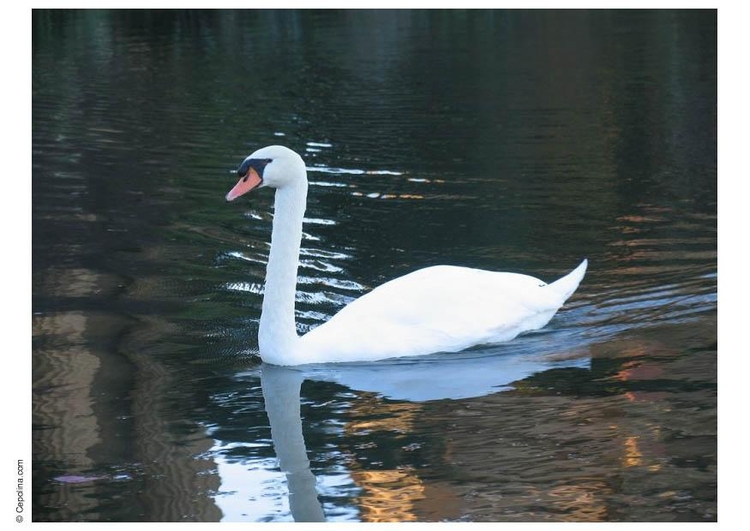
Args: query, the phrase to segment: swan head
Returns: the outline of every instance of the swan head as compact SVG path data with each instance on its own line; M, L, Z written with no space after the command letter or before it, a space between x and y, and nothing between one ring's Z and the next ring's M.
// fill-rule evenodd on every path
M226 196L226 201L231 201L258 187L284 188L306 182L306 173L304 161L296 152L283 146L275 145L262 148L245 158L237 170L239 181Z

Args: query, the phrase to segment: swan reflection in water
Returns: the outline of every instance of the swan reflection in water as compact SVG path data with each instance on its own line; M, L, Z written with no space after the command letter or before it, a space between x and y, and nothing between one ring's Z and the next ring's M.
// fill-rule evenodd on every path
M269 418L273 443L279 466L286 476L289 493L289 505L293 519L298 522L319 522L325 520L323 511L317 497L315 477L311 471L303 435L300 407L300 391L304 376L302 372L292 369L264 364L261 374L261 382L266 412Z
M562 361L551 355L532 355L527 351L498 355L497 350L476 350L457 355L438 355L425 358L394 360L390 362L287 367L262 364L260 375L265 407L270 423L273 444L280 469L286 476L291 516L296 521L325 521L325 516L316 487L316 478L311 470L304 438L300 404L301 383L306 379L339 383L355 391L375 392L387 399L416 402L446 399L459 399L483 396L510 388L511 384L537 373L556 368L590 368L589 356L567 356ZM257 377L257 372L253 372L244 376Z

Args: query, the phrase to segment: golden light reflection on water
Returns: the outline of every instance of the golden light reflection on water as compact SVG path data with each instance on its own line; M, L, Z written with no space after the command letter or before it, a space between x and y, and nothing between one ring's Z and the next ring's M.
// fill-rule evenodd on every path
M357 502L360 507L362 520L368 522L401 522L416 521L415 506L416 501L424 499L425 495L424 485L411 468L396 470L352 471L352 478L356 484L362 488L362 494L357 498Z
M520 521L546 519L558 521L606 521L610 516L609 498L613 492L605 479L601 477L567 475L568 463L558 462L561 468L547 472L558 479L542 489L541 484L529 484L522 474L513 480L525 483L522 495L512 493L516 487L511 483L495 492L472 493L459 484L437 482L422 476L421 471L409 466L383 470L363 470L358 460L350 459L350 475L362 492L356 499L362 521L371 522L397 522L424 521L434 514L444 519L449 511L457 517L487 504L494 507L495 514L506 514L512 520ZM350 435L366 435L372 432L411 433L430 412L429 406L411 403L384 403L375 395L358 403L356 417L364 419L348 423L345 430ZM608 427L612 456L623 470L640 467L651 473L661 472L661 465L653 459L659 454L660 427L654 424L644 431L614 423ZM466 451L475 443L452 436L443 441L442 459L445 464L460 470L461 475L488 474L496 459L501 466L508 458L508 452L517 453L519 458L528 458L523 446L490 448L489 444L479 453L488 459L484 467ZM589 422L591 415L596 416L599 407L578 404L582 409L553 409L555 417L546 419L544 433L567 432L563 427L572 422ZM653 372L633 361L625 363L612 379L626 381L635 375L649 376ZM503 432L503 421L492 416L470 416L472 426L476 422L495 432ZM527 513L517 511L517 504L522 500L522 505L547 506L549 511ZM615 407L631 407L635 399L630 392L624 392ZM648 353L651 345L638 343L629 350L630 355L638 356ZM510 469L498 469L498 478L502 479L502 470L514 477ZM645 454L645 449L655 454L650 460ZM591 433L592 437L598 438L602 435ZM467 433L474 433L473 427Z
M603 494L611 491L603 481L591 479L574 485L564 485L553 487L546 494L554 508L564 513L563 521L594 522L606 520L608 509Z
M418 520L417 503L426 498L425 486L414 467L402 467L397 469L375 470L363 470L353 459L351 477L362 492L355 501L360 508L362 520L368 522L409 522ZM424 407L415 403L384 403L377 397L372 395L355 406L357 416L368 420L357 420L347 423L344 431L349 435L362 435L375 431L385 431L393 433L411 433Z
M357 416L368 420L354 420L347 423L344 430L349 435L355 435L371 431L387 431L408 433L412 431L418 416L424 408L421 404L408 402L402 403L384 403L375 394L364 394L362 399L353 408Z
M624 451L624 455L622 459L622 463L626 467L642 466L643 462L643 455L638 446L638 436L628 436L623 440Z

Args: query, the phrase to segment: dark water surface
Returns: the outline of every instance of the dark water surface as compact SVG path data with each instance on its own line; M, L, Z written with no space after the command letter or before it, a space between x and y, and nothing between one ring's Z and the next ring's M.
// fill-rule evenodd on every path
M716 12L710 11L323 12L35 11L33 15L33 518L38 521L438 521L715 521L717 517ZM311 182L298 289L300 332L316 326L377 284L420 267L441 263L523 272L551 281L589 257L589 272L573 298L545 329L491 349L365 364L280 369L259 363L256 338L272 211L272 193L262 191L227 206L223 196L234 183L231 172L247 154L269 143L282 143L304 154Z

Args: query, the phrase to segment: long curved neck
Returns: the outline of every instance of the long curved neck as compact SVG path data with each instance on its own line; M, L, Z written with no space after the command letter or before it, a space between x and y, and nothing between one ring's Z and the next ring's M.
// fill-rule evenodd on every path
M295 184L277 189L275 196L274 214L270 253L267 268L263 302L259 330L259 344L261 357L265 362L281 365L288 364L290 359L296 356L299 342L295 321L295 297L303 218L306 206L307 188L307 178L295 180Z

